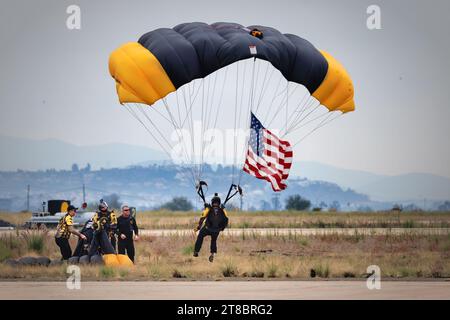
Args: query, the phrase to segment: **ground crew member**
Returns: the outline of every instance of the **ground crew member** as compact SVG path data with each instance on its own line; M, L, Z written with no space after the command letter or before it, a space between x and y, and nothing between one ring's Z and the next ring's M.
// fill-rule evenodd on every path
M123 205L121 209L122 213L117 220L118 247L118 254L127 254L131 261L135 262L134 261L135 254L134 241L139 239L138 232L138 227L136 221L134 217L130 215L130 209L128 205ZM134 237L132 236L134 232Z
M219 233L225 229L228 224L228 219L226 211L224 207L225 206L221 206L221 199L216 192L211 201L211 205L207 205L203 212L198 225L194 231L196 232L200 230L195 244L194 253L194 257L198 257L198 254L202 246L203 240L205 236L211 236L211 240L209 261L213 263L214 256L217 252L217 240ZM203 225L204 221L206 223Z
M86 236L82 234L74 228L73 223L73 218L76 214L77 208L72 205L69 205L67 213L61 218L58 224L55 236L55 241L59 248L62 256L62 260L68 260L72 255L72 251L69 242L70 235L73 234L77 235L80 239L86 240Z

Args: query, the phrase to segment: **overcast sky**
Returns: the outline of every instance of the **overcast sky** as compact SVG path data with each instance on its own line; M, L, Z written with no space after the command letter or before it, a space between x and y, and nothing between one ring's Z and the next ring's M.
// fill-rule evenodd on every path
M53 0L29 1L3 1L0 13L0 135L39 139L53 138L80 145L89 145L117 142L139 145L156 146L118 103L114 83L108 72L108 58L110 53L124 42L135 41L144 33L159 27L172 27L182 22L199 21L210 23L221 21L237 22L244 25L259 24L275 27L284 33L294 33L309 40L317 47L331 53L343 63L352 77L355 87L356 111L323 128L299 145L295 152L297 160L313 160L345 168L363 170L385 174L400 174L410 172L429 172L450 177L450 104L450 47L448 19L450 15L450 1L368 1L364 0L344 1L216 1L212 0L198 1L171 0L165 1L59 1ZM71 3L81 6L81 30L68 30L66 26L66 9ZM368 30L366 26L367 8L372 3L381 7L381 30Z

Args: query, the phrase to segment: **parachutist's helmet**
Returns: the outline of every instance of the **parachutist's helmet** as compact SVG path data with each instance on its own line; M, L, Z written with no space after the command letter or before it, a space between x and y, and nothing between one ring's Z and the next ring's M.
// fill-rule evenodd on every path
M221 200L219 196L218 197L218 193L215 193L213 198L211 200L211 205L214 205L212 204L217 203L219 205L221 204Z
M101 200L100 201L99 207L98 207L100 211L106 210L108 209L108 205L103 199Z

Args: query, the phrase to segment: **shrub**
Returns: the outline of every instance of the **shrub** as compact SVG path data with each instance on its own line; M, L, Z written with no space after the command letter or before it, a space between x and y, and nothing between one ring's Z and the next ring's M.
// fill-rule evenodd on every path
M11 249L6 246L3 242L0 242L0 262L2 262L12 257L12 253Z
M328 265L323 266L325 265L320 264L320 265L315 266L311 271L310 273L311 277L315 277L315 276L323 278L328 278L330 274L330 270Z
M403 226L403 228L412 228L416 227L416 223L412 220L408 220L406 221L402 224Z
M233 277L237 275L238 273L237 268L234 263L230 260L222 267L222 273L224 277Z
M167 202L161 206L161 209L165 209L173 211L189 211L193 209L193 206L191 202L185 197L174 197L171 201Z
M28 251L33 251L38 253L42 253L44 249L45 245L45 241L46 233L44 233L33 231L28 231L22 234L22 235L26 243Z
M181 273L181 272L176 269L174 269L172 273L172 277L175 278L186 278L186 276Z
M111 267L110 267L105 266L101 268L100 271L101 276L105 278L111 278L115 276L115 270Z
M355 276L356 275L352 272L347 271L343 273L344 278L354 278Z
M182 253L185 255L192 255L194 251L194 244L190 244L182 248Z
M277 277L278 267L276 264L277 263L271 262L269 265L268 273L268 277L271 278L275 278Z
M306 210L311 206L311 202L307 199L303 198L299 195L292 195L287 198L286 203L286 209L289 210L297 210L301 211L302 210Z

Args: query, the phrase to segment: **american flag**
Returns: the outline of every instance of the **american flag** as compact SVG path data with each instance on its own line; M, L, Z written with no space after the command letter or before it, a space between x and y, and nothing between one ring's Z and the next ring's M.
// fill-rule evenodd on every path
M251 113L251 129L246 160L243 169L247 173L259 179L263 179L270 182L274 191L279 191L283 190L287 187L285 182L287 178L292 164L293 152L289 142L280 139L263 126L253 113Z

